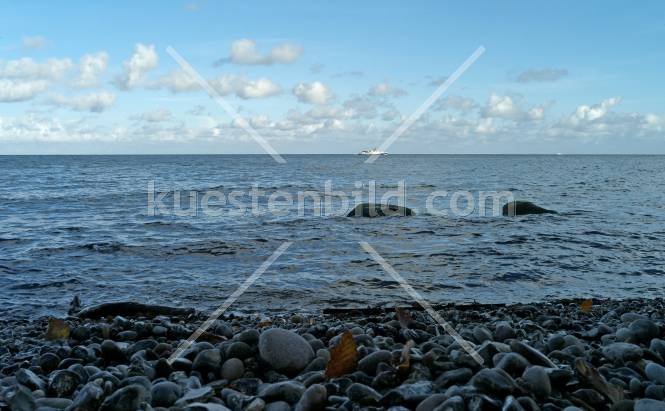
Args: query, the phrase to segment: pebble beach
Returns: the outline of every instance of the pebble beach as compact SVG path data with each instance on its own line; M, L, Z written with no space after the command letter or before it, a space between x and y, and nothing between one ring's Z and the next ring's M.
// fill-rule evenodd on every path
M110 315L98 318L73 314L59 321L47 318L36 320L0 320L0 408L18 410L206 410L213 411L414 410L418 411L469 410L635 410L640 411L665 410L665 305L663 299L635 299L619 301L607 300L567 301L501 306L438 306L438 311L481 356L481 365L425 313L416 309L351 311L314 315L286 314L282 316L231 315L220 318L176 360L168 361L175 350L207 317L202 313L134 316ZM347 335L353 348L352 359L340 357L338 347ZM340 373L339 361L347 362Z

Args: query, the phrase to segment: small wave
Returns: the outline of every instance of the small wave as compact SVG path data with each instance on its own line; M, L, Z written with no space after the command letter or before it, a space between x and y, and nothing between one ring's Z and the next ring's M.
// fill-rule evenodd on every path
M43 283L34 282L18 284L8 287L8 289L13 290L26 290L39 289L53 287L58 288L63 287L67 285L74 284L81 284L80 280L73 278L68 280L58 281Z

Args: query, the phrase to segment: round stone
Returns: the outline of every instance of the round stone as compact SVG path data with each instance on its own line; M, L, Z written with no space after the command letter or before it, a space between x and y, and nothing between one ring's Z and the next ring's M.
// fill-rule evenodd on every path
M245 371L243 362L239 359L235 358L230 358L222 364L221 373L221 378L229 380L234 380L242 377Z
M288 375L295 375L304 369L314 357L314 353L310 344L301 336L291 331L277 328L272 328L261 333L259 341L259 351L261 359L267 363L274 369L279 372Z

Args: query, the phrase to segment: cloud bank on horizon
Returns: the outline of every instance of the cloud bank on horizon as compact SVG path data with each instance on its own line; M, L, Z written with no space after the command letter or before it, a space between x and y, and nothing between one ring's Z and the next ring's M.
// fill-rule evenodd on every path
M0 40L5 51L0 60L0 152L40 153L45 144L54 147L48 152L90 151L90 144L99 143L104 152L244 152L248 146L244 129L215 106L201 87L175 64L164 50L171 42L222 96L226 97L264 138L287 152L352 152L372 146L390 134L482 41L488 51L395 145L396 152L642 152L665 151L665 97L648 83L665 60L657 41L665 32L662 25L647 29L640 11L615 10L617 19L635 18L642 25L627 26L628 35L644 40L638 51L621 42L595 47L597 57L585 55L582 46L566 35L539 49L515 42L521 33L504 27L503 40L494 40L497 29L491 25L459 31L459 44L438 45L427 32L407 25L391 25L401 14L418 12L390 7L381 12L387 21L370 23L377 29L395 31L386 35L361 33L361 25L369 11L358 7L338 36L326 22L295 30L292 25L320 10L309 4L299 15L274 15L282 22L264 26L261 19L241 18L243 25L226 27L210 20L210 16L224 16L224 6L190 3L160 15L161 19L202 33L162 34L148 33L131 19L114 31L100 23L98 41L85 28L73 24L75 34L80 29L80 44L54 26L39 26L39 15L29 34L11 26ZM446 33L427 14L410 23ZM588 22L603 34L604 21ZM534 26L534 37L548 35ZM393 37L406 34L409 38L400 43ZM465 14L462 6L449 13Z

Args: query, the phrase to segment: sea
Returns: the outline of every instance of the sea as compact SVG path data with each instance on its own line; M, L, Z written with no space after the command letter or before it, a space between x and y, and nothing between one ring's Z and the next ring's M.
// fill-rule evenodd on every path
M77 295L84 306L108 302L126 301L194 308L205 313L216 309L237 290L244 290L228 310L244 314L315 313L327 308L384 307L414 302L414 295L405 291L406 284L429 304L535 302L573 298L603 298L662 297L665 289L665 156L614 155L387 155L369 164L366 157L351 155L285 155L283 164L266 155L140 155L132 156L0 156L0 319L65 316L71 300ZM397 204L412 208L416 215L367 218L347 218L348 211L361 202ZM529 201L558 213L519 216L502 216L501 205L512 199Z

